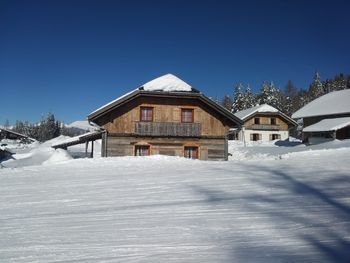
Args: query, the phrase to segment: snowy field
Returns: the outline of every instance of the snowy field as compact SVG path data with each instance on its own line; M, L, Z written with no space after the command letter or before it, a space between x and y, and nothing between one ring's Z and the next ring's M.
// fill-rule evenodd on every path
M49 143L18 149L17 160L9 160L2 163L5 168L0 169L0 262L312 262L350 262L350 141L344 141L309 147L301 145L265 145L246 147L238 143L231 143L230 148L232 154L230 162L204 162L164 156L82 159L72 159L66 151L55 151L48 148Z

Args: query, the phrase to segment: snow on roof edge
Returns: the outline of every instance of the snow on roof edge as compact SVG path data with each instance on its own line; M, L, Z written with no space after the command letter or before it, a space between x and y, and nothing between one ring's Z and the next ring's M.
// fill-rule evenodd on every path
M263 104L251 108L234 113L235 116L243 120L247 118L257 112L279 112L279 110L267 104Z
M319 132L332 131L336 131L345 127L350 126L350 117L345 117L341 118L336 118L328 119L324 119L312 125L308 126L303 129L303 132Z
M346 89L344 90L334 91L326 94L320 97L315 99L304 106L294 113L292 114L292 118L296 119L301 118L329 115L341 114L350 113L350 89Z

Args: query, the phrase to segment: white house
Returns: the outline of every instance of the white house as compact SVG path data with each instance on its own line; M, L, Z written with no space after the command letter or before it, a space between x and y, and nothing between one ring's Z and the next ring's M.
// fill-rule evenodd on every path
M243 129L238 130L236 134L236 139L244 141L260 141L285 140L289 138L289 130L292 128L297 126L297 123L292 119L286 115L275 108L267 104L256 106L242 111L236 112L234 115L244 121L244 125Z

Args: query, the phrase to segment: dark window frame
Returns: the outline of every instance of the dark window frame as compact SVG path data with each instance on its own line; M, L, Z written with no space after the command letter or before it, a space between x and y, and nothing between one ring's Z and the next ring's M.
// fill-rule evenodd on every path
M251 133L251 141L257 141L261 140L261 134L257 133Z
M181 122L184 123L194 123L194 109L192 108L182 108L181 111ZM186 112L191 112L191 121L188 121L187 119L187 115L185 118L184 114L185 115L184 113Z
M272 142L274 140L280 140L281 138L281 134L271 134L271 138Z
M184 146L184 157L186 158L195 159L199 159L199 147L197 146Z
M259 117L255 117L254 120L254 124L255 124L259 125L260 123L260 118Z
M150 145L135 145L134 154L136 156L149 156L150 154ZM147 154L144 154L144 150L148 151L147 152ZM142 154L139 154L140 153Z
M277 119L275 117L271 117L270 120L270 124L273 125L277 125Z
M140 121L143 122L153 122L154 118L154 109L153 107L145 106L141 106L140 109ZM147 112L145 116L143 113L143 110L150 110L151 112L151 117L150 119ZM145 117L147 118L144 118Z

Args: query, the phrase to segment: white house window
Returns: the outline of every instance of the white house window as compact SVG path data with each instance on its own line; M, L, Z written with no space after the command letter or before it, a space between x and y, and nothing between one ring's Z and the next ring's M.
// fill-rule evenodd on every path
M277 140L281 139L281 135L279 134L271 134L270 136L270 140Z
M251 134L250 135L250 140L252 141L256 141L261 140L261 134L255 133Z

